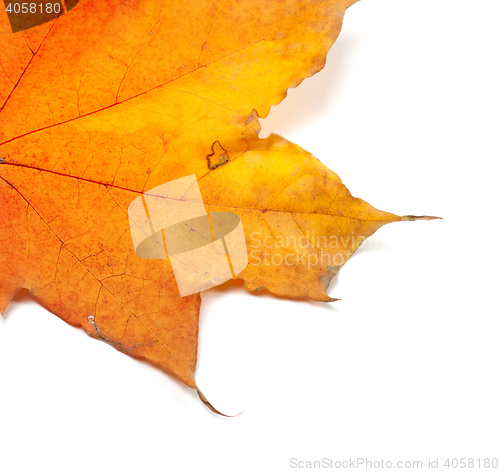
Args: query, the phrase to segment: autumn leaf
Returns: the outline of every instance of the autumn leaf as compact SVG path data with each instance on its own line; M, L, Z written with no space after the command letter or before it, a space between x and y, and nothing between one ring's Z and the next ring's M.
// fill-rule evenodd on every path
M194 174L208 212L233 212L242 220L248 251L248 266L238 275L250 292L265 289L277 295L323 301L333 301L326 293L330 280L364 240L385 224L418 217L401 217L378 210L350 194L337 175L304 150L276 135L260 140L258 117L263 117L286 96L286 90L322 69L326 55L339 33L345 10L354 0L285 0L273 2L188 0L173 2L81 0L71 11L53 21L13 34L4 11L0 11L0 153L1 243L0 313L21 288L27 288L37 301L71 325L82 327L91 335L132 356L142 358L178 376L186 385L197 390L202 400L214 411L197 387L194 377L196 363L200 293L180 297L170 259L146 259L135 254L127 212L132 201L159 185Z

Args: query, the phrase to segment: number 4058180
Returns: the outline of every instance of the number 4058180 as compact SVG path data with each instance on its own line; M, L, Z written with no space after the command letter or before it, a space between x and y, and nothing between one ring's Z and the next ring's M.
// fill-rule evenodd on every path
M60 3L53 3L55 4L47 3L42 3L38 4L34 3L11 3L6 6L6 11L9 13L47 13L60 13L61 6Z

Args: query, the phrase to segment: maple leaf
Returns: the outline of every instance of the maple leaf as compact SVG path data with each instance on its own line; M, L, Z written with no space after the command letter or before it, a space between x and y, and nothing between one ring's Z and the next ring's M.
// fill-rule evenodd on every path
M0 313L21 288L27 288L37 301L71 325L82 327L91 335L132 356L143 358L178 377L197 392L204 403L217 412L197 388L195 377L200 293L181 297L170 258L144 259L133 250L127 209L135 199L159 185L194 174L208 214L231 211L241 219L248 249L248 266L237 275L251 292L265 288L276 295L325 301L333 300L325 293L331 279L365 239L386 223L426 217L401 217L378 210L350 194L337 175L304 150L276 135L260 140L258 120L286 96L286 90L322 69L327 53L339 33L345 11L355 0L285 0L273 2L188 0L171 2L81 0L70 12L51 21L13 35L6 16L0 16L0 150L1 248Z

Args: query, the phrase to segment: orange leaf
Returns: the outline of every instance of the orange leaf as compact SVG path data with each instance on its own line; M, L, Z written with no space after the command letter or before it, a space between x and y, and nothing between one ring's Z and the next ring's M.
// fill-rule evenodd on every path
M366 238L386 223L418 217L401 217L378 210L351 195L337 176L304 150L276 135L259 140L259 119L286 96L286 90L322 69L328 51L340 31L344 12L353 0L284 0L273 2L185 0L178 2L136 0L132 2L82 0L71 10L54 20L13 34L4 11L0 13L0 66L0 186L2 233L0 296L1 312L20 288L26 288L45 307L70 324L83 327L91 335L134 357L141 357L176 375L191 388L197 389L195 378L200 293L182 296L174 272L172 253L151 260L135 253L128 213L131 203L162 184L194 174L208 215L227 211L239 216L245 235L249 264L237 275L251 292L264 288L277 295L331 302L326 290L332 277ZM146 204L144 218L152 219ZM198 389L201 400L212 408Z

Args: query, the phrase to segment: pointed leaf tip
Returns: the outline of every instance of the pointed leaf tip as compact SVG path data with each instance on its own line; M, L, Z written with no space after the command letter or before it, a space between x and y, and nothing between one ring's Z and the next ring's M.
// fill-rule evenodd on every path
M219 415L224 417L231 418L241 415L243 412L238 413L240 414L234 415L228 415L224 414L216 409L206 398L201 391L197 388L196 390L201 401L213 412Z
M404 215L406 216L402 216L402 220L405 221L427 220L429 220L440 219L444 221L443 218L435 216L422 216L408 215Z

